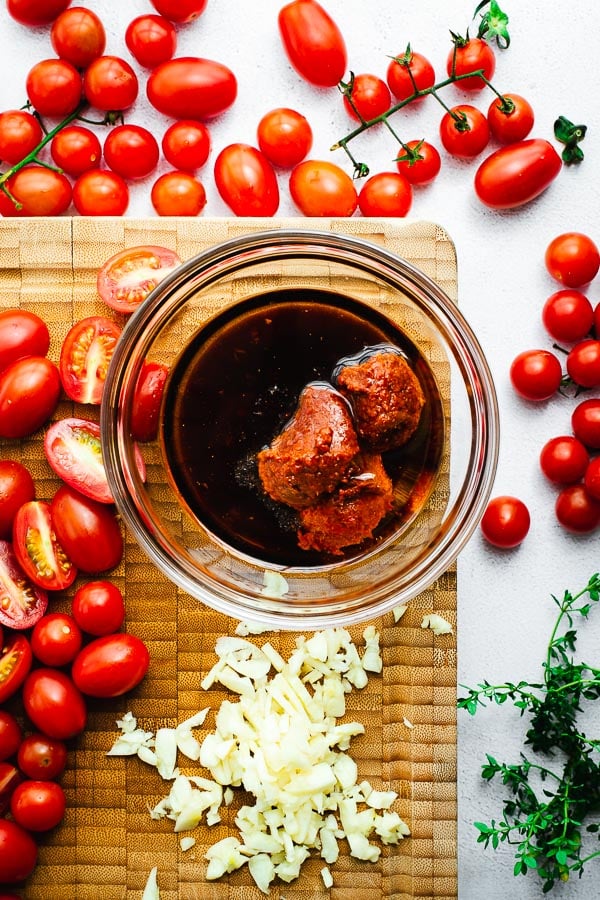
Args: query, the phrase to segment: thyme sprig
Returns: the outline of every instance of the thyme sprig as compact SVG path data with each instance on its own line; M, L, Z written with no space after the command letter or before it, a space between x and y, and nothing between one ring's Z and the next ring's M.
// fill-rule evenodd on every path
M557 881L564 882L575 872L581 877L586 863L600 855L600 849L583 855L583 831L600 836L600 821L588 821L591 814L600 814L600 763L594 757L600 748L600 741L588 738L577 726L577 716L582 710L582 702L600 699L600 669L574 659L577 638L576 619L586 619L592 607L600 598L600 574L593 574L584 589L575 594L565 590L563 598L551 597L559 609L550 638L543 667L543 680L538 683L523 681L493 685L485 680L472 689L465 686L466 694L458 698L457 705L472 715L490 702L501 705L509 701L523 714L531 716L524 742L543 759L535 761L521 752L518 764L506 764L487 753L481 777L488 782L498 777L511 793L504 801L501 819L474 823L478 842L496 849L502 842L516 846L514 876L535 872L542 880L544 893L549 892ZM530 780L534 774L542 787L536 789Z

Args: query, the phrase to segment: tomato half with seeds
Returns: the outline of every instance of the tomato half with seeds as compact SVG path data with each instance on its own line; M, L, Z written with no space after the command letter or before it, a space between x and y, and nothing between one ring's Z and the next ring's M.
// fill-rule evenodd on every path
M16 361L7 367L0 375L0 438L22 438L34 433L47 421L55 410L60 396L61 388L60 376L56 365L45 357L30 356Z
M123 250L109 258L100 269L97 278L97 290L102 300L118 312L129 313L135 311L162 279L181 264L181 260L175 252L161 246L151 245L141 245Z
M0 763L0 815L4 813L9 807L13 793L22 781L22 776L16 766L9 762L4 761Z
M26 575L18 561L11 543L4 541L0 541L0 622L11 628L19 630L32 627L41 619L47 609L48 599L46 591L31 581Z
M90 696L106 698L119 696L131 690L139 684L148 671L150 658L148 649L142 640L130 633L120 633L97 638L83 648L74 661L72 671L73 680L82 693Z
M12 633L5 639L0 652L0 703L3 703L19 689L31 669L33 657L29 642L25 636L19 633Z
M77 575L77 570L61 545L57 538L51 516L50 504L46 501L35 500L22 505L15 518L13 530L13 547L18 561L24 572L33 583L46 590L61 590L71 586Z
M58 540L72 563L78 570L88 573L99 573L115 568L123 557L123 540L119 523L112 507L85 496L68 485L64 485L57 490L50 504L52 524Z
M121 331L120 327L113 320L100 316L90 316L76 322L67 333L61 348L59 364L59 370L63 387L67 395L76 402L95 405L100 405L108 368Z
M87 712L84 698L70 677L62 671L54 668L42 667L31 671L23 684L23 702L26 714L37 729L47 736L61 740L67 740L84 731L87 719Z
M54 422L48 427L44 439L44 449L47 460L54 472L66 483L86 496L99 502L108 504L113 502L113 497L109 487L103 462L99 424L87 419L75 417L68 417Z

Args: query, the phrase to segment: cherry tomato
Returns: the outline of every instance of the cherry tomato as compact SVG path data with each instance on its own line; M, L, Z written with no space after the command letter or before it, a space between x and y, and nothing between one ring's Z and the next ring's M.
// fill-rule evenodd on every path
M0 159L7 164L12 165L22 160L37 147L43 137L43 132L38 119L28 112L23 110L8 110L0 114Z
M10 540L12 536L12 527L15 515L21 505L35 498L35 485L31 474L23 464L15 460L4 459L0 461L0 540Z
M532 107L526 99L519 95L512 93L510 94L503 94L502 98L495 98L490 105L487 113L487 117L491 133L496 140L503 144L507 144L522 140L527 137L533 128L534 120L534 113Z
M206 195L204 187L200 181L188 172L173 171L165 173L156 180L151 189L151 203L159 216L198 216L206 204Z
M41 116L58 117L67 116L75 110L81 101L82 95L82 81L80 73L70 62L60 59L46 59L35 64L29 72L26 78L26 91L30 103Z
M600 340L594 339L588 339L579 342L571 349L567 356L566 366L569 377L579 386L587 388L597 387L600 383Z
M0 703L3 703L18 690L28 674L32 665L32 654L29 642L26 637L18 633L12 633L5 639L0 652Z
M45 590L34 583L27 577L18 560L11 543L0 540L0 622L13 629L20 630L32 627L45 613L49 601Z
M192 172L201 167L207 161L211 146L209 130L201 121L187 119L174 122L164 133L161 144L165 159L178 170Z
M587 533L596 529L600 523L600 502L592 497L581 483L565 487L557 497L555 508L556 517L561 525L567 530L574 533Z
M0 761L4 761L17 754L22 742L22 733L20 725L12 714L5 710L0 710Z
M301 114L292 109L286 108L277 108L265 114L260 121L257 128L257 136L259 148L272 164L284 168L293 167L304 159L312 147L313 135L311 127L307 119Z
M47 25L55 19L70 4L71 0L7 0L6 6L9 13L14 19L24 25L33 26Z
M45 357L32 356L17 360L0 373L0 438L21 438L34 433L48 420L56 408L60 396L61 384L58 369L54 363Z
M60 785L53 781L29 780L21 783L14 791L11 798L11 813L15 821L24 828L30 831L37 832L47 831L59 824L64 816L66 805L66 797L64 791Z
M70 125L58 132L52 140L50 147L52 157L56 165L60 167L63 171L75 178L90 169L99 167L102 153L101 145L99 139L90 129L77 125Z
M102 503L113 503L113 498L109 488L103 461L99 425L93 421L76 417L67 417L56 421L49 426L44 437L44 451L49 464L56 474L64 481L82 494Z
M67 556L56 535L50 512L50 503L40 500L34 500L25 504L19 509L15 518L13 530L13 548L20 566L33 583L45 590L61 590L71 586L77 575L76 568Z
M590 302L585 295L575 289L564 289L553 293L546 301L542 310L542 321L550 336L559 341L572 342L583 339L591 330L594 320L594 311Z
M402 217L406 216L412 204L412 188L410 183L401 173L383 172L374 175L367 179L359 193L358 202L361 213L365 216L379 216Z
M473 75L469 77L469 73L479 69L486 80L492 80L495 70L496 60L494 52L490 45L480 38L457 39L447 58L447 74L460 76L460 80L456 84L461 90L480 91L487 85L481 75Z
M515 390L524 398L531 401L545 401L555 394L560 385L562 377L562 371L560 363L557 357L549 351L536 349L521 352L513 361L510 368L510 379Z
M27 830L11 820L2 818L0 822L0 882L4 884L14 884L25 880L35 868L38 850L36 843Z
M214 172L217 188L221 197L237 216L273 216L279 207L279 190L276 176L271 164L261 151L247 144L235 143L227 146L220 152L215 162Z
M530 516L527 506L519 499L512 496L505 495L493 498L488 504L481 521L481 528L483 535L488 542L495 546L503 548L513 548L521 544L530 529Z
M489 126L485 117L477 108L467 104L463 104L454 107L442 117L439 129L440 137L443 145L447 152L454 156L466 158L471 158L479 155L488 144L490 136Z
M40 733L34 733L24 738L18 750L17 763L22 772L29 778L36 780L42 779L47 780L59 777L65 769L68 755L66 745L63 741L49 737Z
M23 700L25 711L36 728L47 736L61 740L67 740L82 732L86 725L87 713L84 698L70 677L60 670L45 667L32 670L25 680L23 687Z
M57 490L51 502L51 512L52 522L57 537L72 562L79 570L88 573L97 573L115 568L123 557L123 542L120 526L112 507L94 500L65 484Z
M436 147L423 140L415 140L407 143L408 152L404 149L396 159L398 171L413 185L424 185L433 181L439 173L441 168L441 157Z
M89 64L84 73L83 80L83 87L85 95L90 104L100 110L106 111L125 110L132 106L137 97L139 88L137 76L129 63L117 56L105 55L96 58Z
M278 17L278 25L284 49L292 66L300 76L312 84L322 87L333 87L340 81L346 71L347 53L345 42L340 29L330 16L316 0L293 0L280 10Z
M562 435L553 438L546 442L540 454L540 464L543 474L552 482L558 484L568 484L577 482L583 477L589 462L589 454L583 443L575 437L570 435Z
M167 116L178 119L195 119L204 120L219 115L232 105L237 95L237 81L232 71L223 64L208 59L193 57L182 57L167 61L153 69L147 81L146 90L149 101L155 109Z
M161 15L170 20L181 24L190 22L202 14L207 4L207 0L151 0L153 6Z
M125 617L125 607L122 593L112 582L101 580L87 582L77 589L72 602L72 613L75 620L83 631L94 636L103 636L117 632L123 624Z
M290 193L295 204L305 216L351 216L358 206L358 195L353 182L349 175L336 165L327 161L307 160L298 164L292 171L289 181Z
M351 117L360 121L369 121L387 112L391 105L391 98L390 91L386 83L378 76L368 73L360 73L351 79L351 88L349 94L344 94L344 106Z
M596 336L600 338L600 301L594 308L594 331Z
M158 143L152 133L141 126L131 124L123 124L113 128L106 137L104 144L104 157L107 164L112 170L127 179L143 178L150 174L156 168L160 153Z
M595 500L600 501L600 457L598 456L590 461L584 473L584 486L589 495Z
M129 191L127 185L121 176L114 172L92 169L81 174L77 179L73 188L73 201L79 215L102 216L120 216L124 215L129 204Z
M101 402L107 371L115 348L121 333L120 327L112 320L102 316L94 315L80 320L71 327L62 343L59 364L59 371L63 387L67 395L76 402L97 405Z
M52 46L58 56L70 62L78 69L85 69L95 59L103 54L106 43L106 36L104 27L99 17L91 10L78 6L66 10L60 14L52 24L50 35Z
M12 764L8 762L0 762L0 814L2 814L9 808L12 796L17 787L22 781L22 776L18 769Z
M579 403L573 411L571 418L571 423L574 434L580 440L588 447L594 449L600 449L600 399L596 398L590 398Z
M17 206L1 192L0 197L4 198L0 206L0 213L4 216L58 216L67 211L71 203L72 195L71 185L65 175L44 166L36 165L30 165L21 169L9 179L6 185L17 202Z
M145 643L134 635L127 633L120 633L97 638L85 646L80 652L73 663L72 676L75 683L82 693L90 696L103 698L119 696L131 690L139 684L148 671L150 657Z
M391 92L398 101L403 101L411 97L418 91L427 90L435 84L435 71L428 59L420 53L411 50L410 45L404 53L397 56L388 65L386 79ZM422 97L412 101L419 103L426 98Z
M79 651L82 643L82 635L78 625L74 619L66 613L58 612L47 614L36 623L31 634L30 641L33 654L43 665L60 667L72 662Z
M154 440L157 436L160 407L168 372L167 366L159 363L146 361L143 365L136 384L133 401L131 421L131 435L135 441L144 442ZM0 478L1 476L1 462L0 464Z
M152 245L141 245L120 251L109 258L99 270L97 278L97 290L103 301L118 312L125 313L133 312L165 276L169 274L181 264L181 260L175 252L162 246Z
M568 232L558 236L551 241L546 250L545 257L546 268L552 277L566 286L577 288L590 282L596 275L600 267L600 253L594 241L586 235L578 232Z
M28 356L45 356L48 352L50 340L48 328L44 321L35 313L22 309L12 308L0 311L0 371L6 368L12 363L21 358Z
M529 202L545 191L556 177L562 168L562 161L554 148L547 140L537 139L529 139L513 143L494 152L483 161L476 172L474 183L476 193L481 202L492 209L508 209L517 207Z
M163 16L151 14L137 16L128 26L125 33L125 42L130 52L141 66L152 68L171 59L174 55L177 47L177 34L175 28L171 22Z

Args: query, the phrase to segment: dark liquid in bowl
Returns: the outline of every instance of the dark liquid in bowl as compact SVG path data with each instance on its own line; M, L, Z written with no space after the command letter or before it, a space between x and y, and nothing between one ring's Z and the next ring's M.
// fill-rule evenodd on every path
M396 487L397 509L379 526L370 546L394 532L413 510L408 498L430 485L439 466L443 443L443 413L439 393L428 364L412 342L387 317L343 295L315 290L281 290L263 294L234 306L206 324L182 354L171 372L165 394L163 434L166 459L174 484L195 517L226 544L261 561L290 566L315 566L334 561L317 552L301 550L297 544L295 511L268 499L257 476L256 453L270 442L294 413L300 393L307 382L329 380L338 361L371 345L386 343L396 345L405 355L420 380L426 399L418 430L403 448L383 454L385 467ZM347 559L369 547L348 548Z

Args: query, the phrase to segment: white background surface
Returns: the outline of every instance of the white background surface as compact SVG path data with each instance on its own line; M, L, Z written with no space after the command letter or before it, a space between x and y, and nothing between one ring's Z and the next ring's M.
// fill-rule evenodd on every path
M533 135L552 139L553 120L560 114L588 125L584 164L564 171L541 199L518 211L495 214L479 204L471 187L475 165L444 157L442 173L433 186L416 191L411 217L435 220L446 228L455 242L458 255L460 305L483 345L496 379L501 413L502 441L495 493L514 493L527 502L533 519L530 534L519 550L503 552L487 547L477 532L459 560L459 683L538 677L554 615L550 594L579 589L600 565L598 536L574 538L556 524L553 511L555 490L545 483L538 470L538 450L551 435L568 432L573 400L561 398L536 406L520 402L509 387L507 373L511 360L522 348L551 346L541 324L540 311L545 298L557 288L545 271L542 258L549 239L566 230L584 231L600 243L600 69L590 7L579 0L567 5L556 0L502 1L511 21L512 47L499 55L494 85L526 95L537 112ZM193 24L179 28L179 55L194 54L227 63L237 75L240 91L235 105L211 126L213 151L200 175L209 197L204 215L228 215L212 183L212 164L217 152L230 141L255 142L256 123L266 111L280 105L297 107L311 122L315 136L312 157L330 158L349 169L342 151L330 155L328 147L351 128L336 89L319 90L303 83L286 62L275 23L281 0L209 0L207 11ZM518 762L525 724L508 705L473 718L459 711L459 893L461 900L499 900L512 893L523 900L542 896L540 882L532 877L514 879L511 847L493 854L476 845L472 821L500 818L502 790L482 783L479 769L487 751L506 762ZM465 32L477 3L473 0L420 0L409 4L392 0L322 0L345 34L352 70L385 75L389 56L402 52L408 42L431 59L441 77L450 46L449 31ZM0 109L17 108L25 102L24 78L32 63L53 55L47 29L28 30L9 19L3 3L0 12ZM127 53L123 38L126 25L135 15L154 11L147 0L87 0L81 3L100 14L108 31L107 52L125 56L142 76L140 98L126 120L150 127L159 138L169 122L151 109L145 99L143 74ZM399 114L394 123L404 140L425 137L436 141L441 109L430 99L421 109ZM376 171L392 168L396 149L387 134L371 132L360 142L360 156ZM599 898L598 862L591 862L582 880L558 886L551 897ZM583 628L580 641L582 656L596 666L600 661L600 609ZM149 197L152 178L134 187L128 215L153 215ZM297 214L287 193L287 176L282 172L280 216ZM450 86L443 94L448 103L474 100ZM600 301L600 278L587 291L593 303ZM486 93L474 101L486 110L492 96ZM588 725L588 734L597 733L600 714Z

